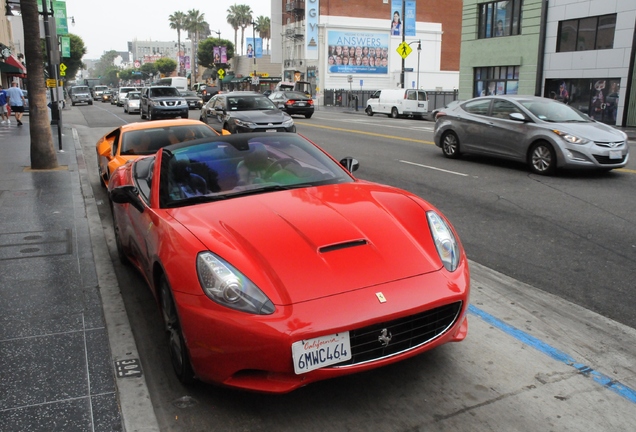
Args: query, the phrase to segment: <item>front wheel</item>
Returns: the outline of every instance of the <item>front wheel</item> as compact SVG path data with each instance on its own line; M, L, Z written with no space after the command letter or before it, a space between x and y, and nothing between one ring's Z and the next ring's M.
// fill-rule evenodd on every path
M398 118L399 114L399 113L396 107L393 107L391 111L391 117L395 119L396 118Z
M373 116L373 114L374 114L372 109L371 106L367 106L367 109L366 107L365 111L368 116Z
M530 149L528 161L530 169L533 173L541 175L550 175L554 173L556 169L556 155L554 150L550 144L542 141L534 144Z
M447 131L443 136L441 142L441 146L444 156L451 159L457 159L460 155L460 145L459 140L456 134L451 131Z
M182 332L175 304L169 287L166 279L163 276L160 281L160 286L162 313L164 323L168 338L168 346L174 371L180 381L184 384L191 384L194 380L194 372L191 365L185 341Z

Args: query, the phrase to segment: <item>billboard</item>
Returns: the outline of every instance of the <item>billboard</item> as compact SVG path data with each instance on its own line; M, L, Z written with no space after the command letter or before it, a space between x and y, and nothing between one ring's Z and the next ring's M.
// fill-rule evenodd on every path
M328 64L327 69L328 73L355 74L388 74L388 65L389 57L388 53L389 43L389 35L386 33L372 33L341 31L329 31L327 36L328 42Z
M262 38L246 38L247 47L246 54L248 58L262 58Z

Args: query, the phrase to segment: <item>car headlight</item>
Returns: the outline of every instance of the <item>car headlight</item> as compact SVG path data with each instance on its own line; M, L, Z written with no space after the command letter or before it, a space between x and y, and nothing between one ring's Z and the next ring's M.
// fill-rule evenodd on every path
M235 117L234 121L236 125L243 127L253 128L257 125L253 122L243 121L244 120L236 119Z
M246 277L228 263L210 252L201 252L197 257L197 272L202 289L209 298L219 304L229 308L253 314L266 315L272 314L275 309L274 305L262 291Z
M451 229L442 217L434 211L428 211L427 216L429 226L437 251L444 266L449 272L455 271L459 265L460 255L459 245Z
M292 118L289 118L283 122L283 126L287 128L288 127L290 127L294 125L294 122Z
M587 139L578 137L569 133L557 130L552 130L552 132L558 135L565 140L570 143L577 144L585 144L589 142Z

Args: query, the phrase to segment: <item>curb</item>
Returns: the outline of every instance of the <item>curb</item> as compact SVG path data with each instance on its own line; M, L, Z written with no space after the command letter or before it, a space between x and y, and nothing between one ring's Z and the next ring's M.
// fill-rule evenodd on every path
M72 128L73 139L78 160L80 184L84 200L97 278L108 335L113 366L118 361L136 359L139 363L139 355L120 291L115 273L106 243L100 218L90 182L81 144L76 129ZM159 432L160 428L153 408L144 375L129 377L118 377L113 369L121 413L125 431L131 432L136 431Z

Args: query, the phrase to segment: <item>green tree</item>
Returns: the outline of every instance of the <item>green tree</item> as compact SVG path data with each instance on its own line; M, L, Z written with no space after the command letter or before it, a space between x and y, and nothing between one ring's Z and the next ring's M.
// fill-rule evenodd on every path
M237 15L236 10L237 6L236 4L229 7L227 11L228 15L227 14L226 20L234 30L234 46L237 47L238 35L238 29L240 28L240 24Z
M159 59L155 62L155 66L160 73L166 76L170 76L177 68L177 62L170 58L164 57Z
M158 72L158 70L155 64L156 63L143 63L145 64L141 65L140 71L145 73L146 75L147 76L151 75L156 76Z
M139 78L138 76L133 75L134 69L128 68L129 69L120 70L119 73L119 79L123 81L127 81L132 80Z
M74 34L68 34L70 41L70 57L61 59L67 68L66 71L66 77L69 81L74 78L80 70L85 69L86 65L82 61L83 56L87 53L87 49L84 44L82 38Z
M263 40L267 40L267 47L266 51L269 52L269 42L271 38L271 21L269 17L259 16L256 20L256 25L255 30Z
M95 78L100 77L104 77L101 80L102 83L108 83L111 81L107 81L107 78L105 78L108 74L107 72L114 67L114 60L120 55L114 50L106 52L101 56L100 60L96 63L94 68L91 72L91 76Z
M199 45L197 56L201 65L207 68L215 68L213 49L216 46L225 46L226 48L228 60L234 57L234 46L231 41L217 38L208 38L201 41ZM223 69L227 68L227 64L222 64Z

